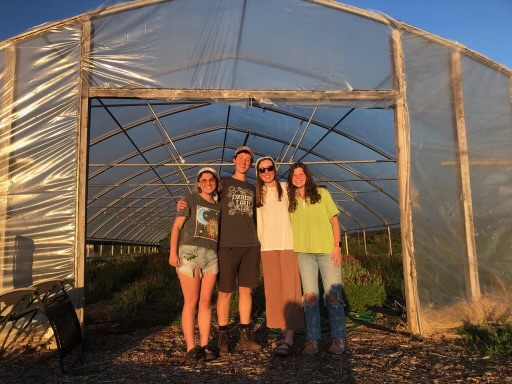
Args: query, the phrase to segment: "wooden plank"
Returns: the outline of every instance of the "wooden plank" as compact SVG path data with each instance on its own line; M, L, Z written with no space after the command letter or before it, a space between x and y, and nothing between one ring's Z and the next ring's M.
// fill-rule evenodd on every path
M458 149L463 205L464 222L466 239L467 262L466 281L472 300L477 301L480 297L480 290L474 228L472 202L469 159L466 133L461 72L460 52L452 52L451 59L451 69L453 98L454 120L458 142Z
M419 299L417 284L417 275L415 259L414 239L412 229L412 212L410 192L410 136L406 98L405 78L401 35L400 31L393 31L391 37L394 87L398 90L399 96L394 111L397 160L398 189L400 213L403 267L404 271L405 297L406 301L408 325L413 334L422 334Z
M392 246L392 242L390 226L388 225L386 226L387 230L388 239L389 251L389 255L392 256L393 254Z
M12 136L11 132L13 128L15 108L14 103L14 95L16 83L15 79L16 67L16 44L10 44L6 50L6 66L4 70L4 77L2 87L0 94L1 101L0 106L0 148L10 148ZM9 203L8 192L9 194L10 151L5 150L0 152L0 292L4 291L5 279L3 273L6 256L5 251L6 246L7 216L7 212Z
M84 21L81 27L81 53L79 77L78 81L79 97L77 129L77 156L76 161L77 175L76 186L75 209L76 214L75 223L75 241L74 245L75 259L75 288L78 292L77 314L83 333L84 315L85 268L86 228L87 176L88 141L89 135L88 131L89 117L89 96L88 92L89 86L89 60L91 45L91 21Z
M512 166L512 160L504 159L493 159L469 160L468 158L468 165L471 166L485 167L489 166L496 167L508 167ZM440 165L447 166L461 166L461 161L443 161Z
M311 101L340 102L350 102L354 107L357 103L372 102L394 103L397 96L397 92L393 90L385 90L381 91L371 90L345 91L330 90L322 91L270 90L199 89L175 89L161 88L157 89L147 88L105 88L91 87L89 90L90 97L128 98L176 100L186 101L191 100L217 99L228 100L244 100L253 99L267 101L294 101L298 102L303 101L313 102Z

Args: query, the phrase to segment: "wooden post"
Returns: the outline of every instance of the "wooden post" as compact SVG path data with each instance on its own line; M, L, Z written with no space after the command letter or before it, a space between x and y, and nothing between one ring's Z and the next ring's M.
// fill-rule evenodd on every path
M400 214L403 265L408 325L413 334L421 334L421 325L419 301L417 286L417 276L414 251L414 244L412 228L412 212L410 194L410 136L406 98L405 79L402 44L401 43L401 31L393 30L391 35L394 87L398 90L399 94L394 111L397 160L398 187Z
M366 237L366 232L364 228L363 231L363 238L364 244L365 256L368 256L367 246Z
M81 27L81 48L80 67L78 83L79 96L77 134L77 155L76 159L77 177L77 185L75 201L76 213L75 224L75 288L79 293L77 306L77 315L81 325L83 334L84 312L85 270L86 222L87 196L87 167L89 131L88 127L89 121L89 61L91 42L91 24L90 20L83 20Z
M473 218L472 201L469 160L466 133L461 72L460 51L453 51L451 57L451 69L453 98L454 118L458 142L458 148L463 207L466 241L467 262L466 275L466 285L473 301L475 302L479 301L480 295L480 291L477 259Z
M393 254L392 245L392 241L390 227L391 226L387 225L387 231L389 247L389 255L392 256Z
M16 46L12 42L6 49L6 65L4 69L4 79L0 93L0 148L9 148L11 143L13 124L15 109L14 105L16 63ZM6 256L5 250L6 246L7 216L9 202L8 193L9 195L10 152L2 151L0 154L0 292L4 291L5 279L3 273Z

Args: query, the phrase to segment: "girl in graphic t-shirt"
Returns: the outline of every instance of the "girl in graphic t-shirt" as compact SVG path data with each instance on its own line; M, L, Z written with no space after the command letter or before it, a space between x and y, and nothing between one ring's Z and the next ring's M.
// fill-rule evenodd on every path
M185 357L189 361L212 360L216 358L215 353L208 348L211 323L211 298L218 272L218 259L217 255L218 229L220 206L216 199L221 187L219 178L216 171L211 168L203 168L198 172L197 181L197 187L198 193L192 194L185 197L187 204L185 208L177 212L170 239L170 250L169 265L176 267L184 299L184 304L182 312L182 327L187 349ZM196 307L198 307L198 324L200 336L200 346L195 346L195 315Z

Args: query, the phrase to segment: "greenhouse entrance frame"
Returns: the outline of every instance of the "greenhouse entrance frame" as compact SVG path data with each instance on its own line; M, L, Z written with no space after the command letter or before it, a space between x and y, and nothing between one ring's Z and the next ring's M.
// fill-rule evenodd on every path
M412 234L407 223L411 216L403 207L407 206L406 199L408 186L406 182L408 169L408 130L404 105L404 92L400 92L403 82L398 75L396 78L397 90L381 91L284 91L240 90L202 90L180 89L126 89L88 88L86 84L82 84L82 95L88 95L82 98L82 105L80 113L80 158L79 162L80 178L78 195L84 197L79 202L78 212L84 212L79 216L79 221L77 237L77 260L85 260L86 230L87 226L85 214L87 207L87 170L88 164L87 160L90 100L96 98L126 98L181 101L196 100L220 100L224 103L243 100L263 99L278 100L284 103L314 103L318 107L322 106L322 102L327 100L331 103L348 103L352 105L359 103L377 101L392 101L394 105L395 135L397 154L397 171L402 241L403 247L402 254L408 320L412 333L421 334L420 323L418 313L418 298L416 286L413 256L410 252L411 247L404 245L413 243ZM83 287L84 263L77 263L76 275L77 281L81 279ZM82 313L79 318L84 318ZM78 307L83 308L83 304Z

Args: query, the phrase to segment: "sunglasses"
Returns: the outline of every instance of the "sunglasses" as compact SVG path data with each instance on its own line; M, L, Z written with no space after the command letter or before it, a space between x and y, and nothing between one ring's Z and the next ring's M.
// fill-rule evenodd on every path
M269 172L273 172L275 169L276 168L272 165L267 167L258 168L258 172L260 173L264 173L268 171Z

